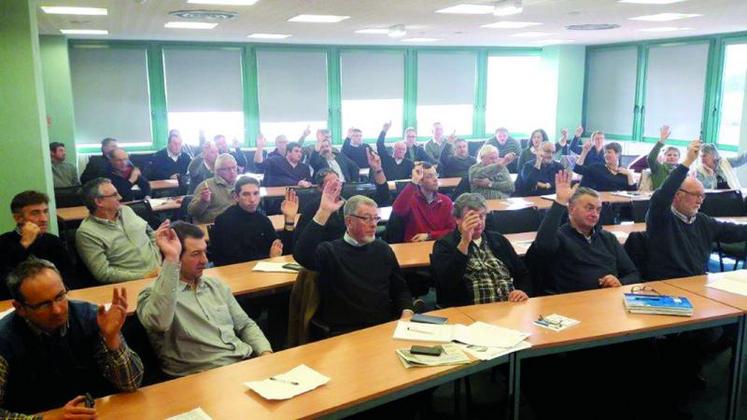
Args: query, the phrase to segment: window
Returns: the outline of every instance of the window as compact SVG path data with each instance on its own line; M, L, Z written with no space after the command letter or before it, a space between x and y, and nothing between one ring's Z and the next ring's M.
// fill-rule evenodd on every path
M242 144L244 140L244 123L241 69L241 51L237 49L232 50L212 49L175 49L164 49L165 80L168 115L168 125L170 129L178 129L185 142L198 146L201 134L207 139L211 139L218 134L224 134L229 142L235 138Z
M298 138L308 125L313 130L327 127L328 110L326 53L322 52L280 51L267 51L261 50L257 53L260 130L268 140L268 144L273 143L276 135L285 134L291 142Z
M490 56L488 60L486 109L485 117L486 125L486 132L491 133L497 128L502 126L508 128L510 132L527 135L537 128L548 128L551 122L551 102L543 99L548 96L547 76L545 78L540 56Z
M589 52L585 110L586 116L586 131L591 132L599 130L611 134L633 138L634 113L637 69L637 47L632 47L611 49L593 50Z
M683 44L651 47L648 54L645 100L644 125L643 137L659 138L660 127L665 124L671 126L673 139L688 140L701 136L701 124L703 112L708 54L708 42L694 44Z
M148 86L146 48L81 47L72 47L70 53L71 79L74 101L76 132L76 143L83 147L99 147L102 139L106 137L113 137L123 144L133 146L148 146L152 144L149 90Z
M743 117L745 110L745 93L747 89L747 44L733 44L726 46L722 82L722 99L720 121L718 136L718 144L738 146L741 135L743 136L741 128L744 124Z
M472 54L424 53L419 51L417 63L417 101L416 116L420 136L430 135L433 123L438 122L442 123L446 136L456 130L457 135L468 136L473 133L473 115L476 85L476 56Z
M389 137L401 137L403 129L402 124L403 119L404 93L404 53L370 52L351 51L341 53L341 86L342 108L342 128L345 133L350 126L360 128L365 138L376 138L379 133L384 122L391 120L392 125L389 131Z

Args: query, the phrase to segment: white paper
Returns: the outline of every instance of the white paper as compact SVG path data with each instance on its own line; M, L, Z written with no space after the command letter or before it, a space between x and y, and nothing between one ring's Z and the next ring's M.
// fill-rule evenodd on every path
M534 241L535 240L522 240L520 241L512 241L511 244L516 252L519 254L528 252L528 250Z
M178 415L167 418L166 420L212 420L212 418L204 412L204 410L200 407L192 410Z
M12 307L4 311L0 312L0 319L1 319L13 312L15 309Z
M163 198L152 198L148 200L150 205L152 209L154 209L161 206L165 204L169 199Z
M523 341L511 348L491 347L459 344L460 348L465 352L474 358L485 361L494 359L514 352L526 349L531 347L531 344L527 341Z
M716 289L744 296L747 296L747 271L743 270L730 272L711 282L707 283L707 287Z
M421 341L426 341L443 343L452 342L454 334L454 325L442 324L435 324L417 323L405 321L398 321L393 337L395 339Z
M527 338L530 334L481 322L476 322L468 326L460 324L450 325L440 325L416 323L404 321L398 321L393 337L396 339L445 343L453 341L480 346L511 348Z
M287 263L279 262L281 263L261 261L254 266L253 271L264 272L287 273L298 273L297 270L288 269L282 267Z
M543 320L538 320L533 323L540 327L552 330L558 332L579 324L581 321L570 318L557 314L553 314L546 316L542 316Z
M265 380L248 382L243 384L264 398L270 400L279 400L288 399L300 394L307 392L327 383L331 379L302 364L288 372L283 374L279 374Z

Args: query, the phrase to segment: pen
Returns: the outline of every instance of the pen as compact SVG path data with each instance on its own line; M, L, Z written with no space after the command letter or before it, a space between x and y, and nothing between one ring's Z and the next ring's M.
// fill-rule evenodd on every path
M299 384L298 382L292 381L287 380L275 377L269 377L270 380L279 382L293 385L298 386Z
M409 327L407 327L407 330L410 331L425 334L433 334L433 332L429 331L421 330Z

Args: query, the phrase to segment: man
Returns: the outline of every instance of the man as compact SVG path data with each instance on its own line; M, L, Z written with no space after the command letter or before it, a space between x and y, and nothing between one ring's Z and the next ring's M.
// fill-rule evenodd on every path
M725 158L721 158L717 149L714 144L704 144L701 149L701 159L700 164L695 169L695 174L698 180L708 189L741 189L741 184L734 168L747 164L747 152L744 152L734 157Z
M455 223L451 214L453 205L451 199L447 196L438 192L438 177L435 167L426 162L416 164L412 171L411 182L402 190L393 203L392 212L403 219L405 226L404 239L409 242L418 242L441 238L455 228Z
M230 151L225 135L219 134L214 137L214 143L218 150L218 154L223 154L228 153L232 155L236 161L239 169L239 173L243 173L247 167L247 163L246 158L243 152L240 147L238 139L234 138L232 144L234 151Z
M443 134L443 125L439 122L434 122L432 130L432 138L427 141L424 148L429 157L429 161L432 162L437 163L447 143L447 139ZM451 136L455 138L455 133Z
M107 176L120 194L123 201L128 202L140 198L149 198L151 191L148 179L144 176L139 168L135 167L129 159L128 153L124 149L118 148L111 151L111 161L110 170ZM136 184L140 191L134 191L133 188Z
M522 152L521 144L509 135L508 129L501 127L496 129L494 137L486 141L485 145L491 145L497 148L500 156L507 156L512 153L515 156L519 156ZM513 161L507 164L507 168L510 173L517 173L522 169L517 167L517 161Z
M430 156L426 152L422 145L417 144L417 132L415 128L409 127L404 130L404 139L407 150L406 157L410 160L414 162L419 161L427 161L431 163L435 163L430 160Z
M92 419L96 417L96 408L85 408L83 395L89 391L94 397L101 397L112 393L136 391L142 380L143 368L140 358L127 345L120 331L127 316L127 297L125 289L113 289L111 306L107 308L80 301L68 300L67 291L59 273L53 264L45 260L31 259L19 265L9 278L9 285L15 311L0 320L0 407L0 417L14 419L41 419L37 416L26 416L19 413L36 413L64 406L62 410L65 418Z
M289 141L286 135L278 135L275 140L275 149L268 154L267 159L275 157L281 157L285 156L286 149Z
M9 206L17 227L13 230L0 235L0 264L0 300L5 300L10 298L9 292L5 284L7 277L12 270L21 263L31 257L48 260L52 262L65 276L72 275L72 266L62 241L56 236L48 233L48 223L49 219L48 206L48 198L45 194L34 191L24 191L14 196Z
M206 141L203 145L201 154L193 159L188 168L188 172L190 181L190 186L189 193L192 194L198 185L199 185L204 181L213 177L214 173L215 162L218 156L218 149L212 141Z
M117 140L112 138L106 138L101 141L101 146L102 156L90 156L87 164L80 178L81 185L95 178L102 177L107 177L110 165L109 161L111 156L111 152L118 147Z
M552 293L564 293L610 287L614 287L639 282L640 278L638 271L615 236L598 225L602 204L596 191L583 187L572 190L570 186L570 173L561 170L555 177L556 199L541 224L532 247L536 252L536 260L546 262L551 279L546 279L545 291ZM567 224L559 225L567 207L569 219Z
M391 126L391 120L383 125L382 130L378 137L376 146L378 154L381 158L383 170L387 179L396 180L407 179L411 174L414 166L413 161L406 157L407 151L406 143L402 142L398 142L393 145L393 152L391 156L387 150L385 144L385 138L388 131Z
M507 199L514 191L515 187L507 167L515 160L516 155L511 153L500 159L498 150L495 146L489 145L485 145L478 151L479 162L471 166L468 171L468 175L471 189L472 192L480 194L487 199Z
M561 131L561 136L555 144L555 159L560 160L564 156L568 156L570 153L570 144L568 140L568 129L564 128Z
M677 165L680 158L680 152L676 147L670 146L665 149L664 156L664 162L660 163L658 159L660 152L664 146L671 132L670 127L665 125L660 128L660 138L647 156L647 161L651 174L651 189L654 190L658 189Z
M219 155L215 162L215 176L204 181L195 189L195 194L188 206L188 212L193 218L196 223L213 223L216 217L222 213L229 207L235 203L232 193L235 182L238 176L238 168L235 160L232 155L226 153Z
M144 327L164 372L173 377L179 377L238 362L254 356L261 356L272 352L270 345L257 324L246 315L237 302L228 286L216 278L203 276L203 271L208 262L206 253L207 247L203 231L197 226L177 221L173 226L163 225L157 231L156 240L165 257L161 273L154 283L141 291L138 297L137 316Z
M361 130L357 128L349 128L347 137L344 142L342 149L342 153L352 160L361 168L367 168L367 151L371 147L367 144L363 143Z
M321 297L320 313L316 316L330 328L330 334L336 335L382 323L401 317L412 316L412 300L395 255L389 245L374 236L379 218L376 203L365 196L354 196L345 202L339 196L342 186L337 180L325 186L318 210L311 221L301 234L294 250L294 258L307 269L319 272L318 284ZM331 215L337 212L344 205L345 237L324 242L324 228Z
M593 148L590 145L587 153L586 162L589 164L593 164L597 163L601 164L605 164L605 147L604 149L605 136L603 132L599 131L594 131L591 135L590 142ZM581 125L576 130L570 145L570 150L574 153L579 155L582 153L581 136L583 135L584 129Z
M712 244L717 241L727 243L747 241L747 226L718 221L698 211L705 197L704 187L698 179L687 176L690 167L697 158L702 146L699 140L694 140L688 147L684 161L673 170L660 188L652 195L646 222L646 229L649 242L647 264L647 273L651 280L664 279L700 275L704 274L712 249Z
M334 153L330 141L324 138L318 145L312 153L309 160L309 165L317 172L323 168L331 168L338 174L341 182L357 182L359 178L359 169L358 165L342 153Z
M449 144L444 148L439 161L440 163L439 169L442 176L447 177L456 177L463 178L468 176L469 168L476 163L476 159L469 155L468 142L463 139L459 138L455 140L453 145Z
M65 145L60 142L52 142L49 147L50 153L54 188L62 188L76 186L80 185L77 170L75 166L69 163L65 162L66 156Z
M484 231L487 212L487 202L480 194L466 193L459 196L455 202L453 211L457 225L456 229L437 241L434 246L432 260L438 301L441 306L457 306L505 301L517 302L527 300L531 284L528 271L508 240L498 232L488 232Z
M302 157L302 147L297 143L289 143L284 157L275 157L265 160L262 153L266 142L265 138L260 134L257 138L254 159L256 167L264 172L264 182L265 186L293 186L297 185L303 188L307 188L311 186L311 174L310 167L301 161Z
M136 215L132 209L120 204L121 197L109 179L97 178L84 184L82 192L85 204L90 214L81 223L76 233L76 247L80 257L96 280L101 283L113 283L144 278L156 275L160 262L160 254L156 246L153 231L146 221Z
M177 179L179 175L186 175L191 161L189 155L182 150L182 138L177 134L173 134L168 137L168 142L167 147L155 153L151 161L151 177L156 180L171 179Z
M522 169L521 174L521 178L524 182L527 195L533 196L551 194L555 194L555 187L554 183L556 174L565 169L560 162L553 160L554 154L554 145L549 142L543 142L540 146L534 162L527 162Z
M298 200L292 188L287 190L285 200L281 205L281 210L286 224L279 237L271 221L259 208L261 200L259 182L254 178L246 176L239 179L235 184L233 193L237 203L230 207L217 217L211 233L210 245L214 262L216 266L231 264L279 256L289 252L292 248L292 240L296 216L298 212Z
M599 191L613 191L636 190L636 182L632 171L619 165L619 156L621 155L622 149L619 143L614 142L604 145L604 163L593 162L587 159L594 153L591 141L583 145L582 153L578 158L573 169L575 173L582 175L580 186L590 188Z

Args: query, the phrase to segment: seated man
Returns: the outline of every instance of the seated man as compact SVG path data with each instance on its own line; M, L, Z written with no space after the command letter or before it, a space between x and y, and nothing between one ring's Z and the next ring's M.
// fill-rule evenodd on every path
M407 150L406 155L405 153L406 158L413 162L420 161L427 161L432 163L429 156L422 145L417 144L417 132L415 128L409 127L404 130L404 139Z
M416 164L412 171L411 182L400 193L393 203L392 212L402 218L405 224L404 240L410 242L419 242L440 238L453 230L456 225L451 214L453 205L451 199L447 196L438 192L438 177L435 167L426 162Z
M102 177L107 177L110 165L111 152L118 147L117 140L112 138L106 138L101 141L101 148L102 154L99 156L90 156L87 164L80 178L81 185L95 178Z
M89 392L96 398L122 391L135 391L142 381L143 367L139 356L128 347L120 331L127 316L127 297L125 289L114 289L111 305L108 309L103 305L96 306L86 302L69 300L60 274L51 262L45 260L31 259L20 264L9 278L9 286L15 310L0 320L0 419L36 419L41 417L24 415L19 413L36 413L64 406L63 411L65 418L95 419L97 409L85 407L83 394Z
M22 262L32 256L37 258L51 261L66 277L72 274L72 265L61 240L55 235L48 233L48 198L45 194L34 191L25 191L18 194L12 199L10 207L16 226L14 230L0 235L0 264L0 300L10 299L9 291L5 285L7 277L12 270Z
M80 258L97 281L101 283L113 283L156 276L161 257L156 245L153 231L146 221L139 217L130 207L121 205L119 200L121 197L112 183L106 178L97 178L86 183L83 187L84 202L90 213L81 223L76 233L76 245Z
M323 168L331 168L338 174L341 182L357 182L359 178L359 169L358 165L342 153L334 153L329 139L325 139L317 142L317 146L310 156L309 165L317 172Z
M525 186L526 193L531 196L550 194L555 194L555 175L564 169L560 162L553 160L554 152L554 145L548 141L541 144L533 162L526 162L521 171L521 178Z
M672 171L678 164L680 157L679 149L673 146L666 147L664 154L664 162L659 163L659 154L663 147L671 132L669 126L663 125L660 131L660 138L647 156L647 161L651 174L651 189L655 190L659 188Z
M133 166L128 154L124 149L118 148L111 152L111 165L108 177L121 196L121 200L126 202L149 197L151 192L149 181L142 173L140 169ZM132 190L135 185L139 187L139 191Z
M511 154L515 157L517 157L521 154L522 150L520 142L510 136L507 128L501 127L496 129L494 137L491 138L486 141L485 145L491 145L497 148L499 155L505 157ZM510 173L518 173L521 168L517 168L517 160L513 160L505 164Z
M581 136L583 135L584 129L582 126L578 126L574 134L574 137L571 142L570 147L571 152L580 155L583 151L584 146L589 143L586 160L587 164L593 164L598 163L603 165L606 161L605 156L606 151L604 146L605 138L604 132L596 131L592 133L589 141L581 145Z
M256 356L272 353L269 342L255 322L249 318L237 302L228 286L216 278L203 276L203 271L208 262L206 254L207 245L202 230L197 226L182 222L175 222L172 226L162 225L156 233L156 240L165 257L161 273L154 283L141 291L138 297L137 316L145 329L163 370L168 376L179 377L230 364Z
M468 177L468 170L476 163L476 159L469 155L468 142L463 139L459 138L454 141L453 145L448 142L441 155L439 171L443 177L457 177L461 178Z
M367 144L363 143L361 130L357 128L350 128L341 150L343 154L344 154L353 161L361 168L367 168L367 151L371 147Z
M298 200L293 189L286 190L285 200L281 205L281 210L285 220L284 228L279 237L271 221L259 208L261 200L259 192L259 182L252 177L244 176L235 183L234 192L236 204L230 207L217 217L211 233L210 242L210 247L215 265L218 266L274 257L289 253L292 248L292 240L296 217L298 210Z
M233 151L230 150L225 136L221 134L217 134L213 140L215 145L218 151L218 154L223 154L227 153L232 155L236 161L239 169L239 173L243 173L247 168L247 164L246 157L240 147L238 139L234 138L232 143Z
M395 255L389 245L374 236L378 220L376 202L364 196L354 196L345 202L339 196L342 185L338 180L325 184L319 208L312 220L301 234L294 250L294 258L307 269L319 272L318 284L321 297L320 313L316 316L329 327L332 335L340 334L412 315L412 299ZM331 215L337 212L343 205L346 230L344 237L324 242L324 228Z
M195 157L191 162L188 168L188 172L190 183L189 193L192 194L195 190L202 182L213 177L214 173L215 162L218 156L218 149L212 141L207 141L203 144L201 154Z
M536 252L537 260L547 262L547 271L553 278L544 279L546 292L553 293L564 293L610 287L616 287L641 281L635 266L619 242L616 236L597 225L602 207L598 192L581 186L574 191L570 188L570 173L563 171L556 174L556 199L541 224L532 247ZM567 207L569 218L568 224L559 225Z
M425 151L429 157L429 162L437 163L447 143L447 138L444 134L444 130L442 124L439 122L434 122L432 126L432 137L428 140L424 146Z
M619 157L622 151L621 145L615 142L604 145L604 163L590 163L586 159L592 148L592 143L588 142L583 145L582 151L573 169L574 172L583 175L579 186L601 191L613 191L636 190L636 183L633 175L633 171L619 165Z
M646 222L646 229L648 236L647 276L652 280L701 275L705 273L712 248L712 244L716 241L727 243L747 241L747 225L722 222L698 211L705 197L704 187L699 180L693 177L687 177L688 171L700 152L701 144L699 140L694 140L688 147L687 154L683 162L674 169L659 189L652 195Z
M265 144L265 136L259 135L256 141L256 150L254 156L254 162L256 167L264 172L264 186L293 186L297 185L304 188L311 187L311 173L309 165L301 162L302 154L302 147L297 143L289 143L286 149L286 153L284 157L275 157L264 160L263 151Z
M171 134L168 139L168 143L166 147L155 153L151 161L151 169L150 174L153 180L173 179L177 179L178 175L186 175L191 161L189 155L182 150L182 138L177 134Z
M455 202L453 211L458 227L452 232L437 241L434 246L432 260L438 301L441 306L455 306L505 301L519 302L528 299L527 292L531 286L528 272L508 240L498 232L485 232L486 215L488 211L486 201L480 194L466 193L459 196Z
M60 142L52 142L49 147L50 149L50 153L54 188L60 188L71 187L80 185L77 170L75 166L69 163L65 162L66 156L65 145Z
M407 147L404 142L398 142L393 145L393 151L391 155L388 152L385 145L385 138L389 128L391 127L391 121L384 124L377 140L377 151L381 159L384 172L387 179L394 180L406 179L411 175L414 165L412 161L406 157Z
M515 187L507 167L516 158L515 154L511 153L500 159L498 149L491 145L484 145L478 153L479 162L470 167L468 173L471 190L471 192L480 194L487 199L504 199L509 197L514 191Z
M280 157L285 156L286 149L289 141L286 135L278 135L275 139L275 149L267 154L267 158Z
M238 176L238 170L236 162L232 155L228 154L222 154L215 160L215 176L204 181L195 189L195 194L188 206L188 212L192 216L196 223L213 223L216 217L222 213L229 207L235 203L232 193L233 193L234 184Z

